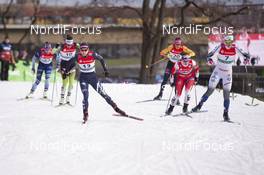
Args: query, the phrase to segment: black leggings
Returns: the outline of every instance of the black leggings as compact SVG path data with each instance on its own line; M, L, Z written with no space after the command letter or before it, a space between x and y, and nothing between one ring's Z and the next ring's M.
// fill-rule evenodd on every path
M172 69L174 66L176 64L170 61L168 61L164 74L162 84L161 82L161 86L165 85L167 82L171 74Z
M7 82L8 78L9 64L10 64L9 61L2 61L1 59L1 80L6 80Z
M89 83L106 101L106 102L114 108L116 107L116 105L113 101L110 96L109 97L103 89L103 88L101 84L98 80L96 75L95 72L87 73L83 73L81 72L79 77L80 87L83 94L83 110L86 111L88 110L88 105L89 89L88 91Z

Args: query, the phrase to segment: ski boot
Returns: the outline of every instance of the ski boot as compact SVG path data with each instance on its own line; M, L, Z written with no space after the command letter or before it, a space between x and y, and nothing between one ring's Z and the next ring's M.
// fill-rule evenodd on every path
M174 106L170 105L170 106L165 113L166 115L170 115L172 112L174 108Z
M72 95L68 92L66 99L66 103L69 104L70 104L70 95Z
M83 124L87 122L88 118L88 110L84 110L83 113Z
M59 105L63 105L64 104L65 94L65 89L62 85L61 90L61 97L59 103Z
M59 105L63 105L64 103L64 94L61 94L61 99L60 97Z
M127 116L127 114L122 110L116 106L115 105L114 109L116 112L123 116Z
M195 112L200 111L200 110L202 106L202 104L200 103L192 109L192 112Z
M163 92L160 92L155 98L154 96L154 100L161 100L162 96L163 96Z
M226 110L224 110L223 117L225 122L229 122L230 120L228 113L228 111Z
M189 112L188 111L188 104L184 103L183 110L182 108L183 113Z
M34 91L32 90L30 90L30 92L26 97L26 99L31 98L33 95Z
M163 95L163 91L165 87L164 84L163 87L162 85L159 93L156 97L155 96L153 100L161 100L161 99Z
M46 99L47 99L47 90L44 90L43 94L43 98Z

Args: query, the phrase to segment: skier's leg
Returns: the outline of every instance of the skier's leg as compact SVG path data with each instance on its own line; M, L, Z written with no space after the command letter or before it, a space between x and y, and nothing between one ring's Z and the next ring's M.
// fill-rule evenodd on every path
M68 103L70 103L70 98L73 87L74 80L75 76L75 71L73 72L68 75L69 81L68 91L66 99L67 104Z
M61 95L60 102L58 103L63 104L64 102L65 96L65 92L68 84L69 78L70 77L63 73L61 74L62 78L62 82L61 91Z
M2 74L3 78L2 80L6 80L7 82L8 78L9 64L9 62L8 61L4 61L2 62L3 66L2 69L3 67L3 76Z
M173 68L174 64L173 62L169 61L168 61L164 74L162 83L161 84L160 90L158 95L154 98L154 100L158 100L162 98L164 89L167 82L170 76L172 68Z
M89 82L94 89L101 95L110 106L112 106L112 107L116 112L121 114L122 115L126 115L124 111L121 110L111 98L104 90L102 85L101 84L98 80L95 73L93 75L92 73L90 80L89 78Z
M83 107L83 118L84 122L86 122L88 117L88 103L89 91L88 87L89 89L89 85L88 83L85 79L84 77L80 76L79 82L80 80L80 85L81 91L83 95L83 99L82 103Z
M1 72L0 75L2 81L3 79L3 62L5 61L0 60L1 62Z
M182 91L184 84L184 80L185 79L181 78L178 77L175 84L175 96L172 98L170 106L167 110L166 113L166 114L170 115L174 108L174 107L177 103L177 102L179 99L182 93Z
M31 90L31 94L34 92L41 81L42 76L44 69L45 68L41 65L39 65L37 71L36 79L33 85L32 86Z
M194 112L199 111L204 103L204 101L205 103L211 94L212 94L218 83L220 81L219 72L215 69L210 77L209 82L208 88L206 92L205 92L201 98L201 99L197 106L196 106L191 110Z
M223 85L223 89L224 105L224 112L223 116L225 121L229 121L230 120L229 117L228 113L230 104L230 93L232 85L232 75L233 74L229 73L225 75L224 75L222 79Z
M188 111L188 107L190 98L190 92L194 84L194 78L190 78L192 79L188 79L185 83L185 95L184 99L183 112L187 112Z
M44 90L43 97L46 98L47 98L47 92L49 88L49 82L52 70L52 65L48 66L45 68L45 81Z

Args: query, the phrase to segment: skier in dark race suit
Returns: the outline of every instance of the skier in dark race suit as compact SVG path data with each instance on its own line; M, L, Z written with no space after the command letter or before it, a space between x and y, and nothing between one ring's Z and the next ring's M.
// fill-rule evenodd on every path
M77 61L79 66L80 72L79 80L80 84L80 86L83 96L83 123L87 122L88 116L88 101L89 93L88 88L89 84L104 98L109 105L111 105L114 110L121 115L126 115L126 113L119 108L116 104L111 98L111 97L107 95L103 88L101 84L98 80L95 71L95 60L99 60L104 70L104 71L106 78L109 74L108 69L107 71L106 65L102 56L93 51L89 50L89 47L87 43L82 43L80 46L80 51L77 55Z

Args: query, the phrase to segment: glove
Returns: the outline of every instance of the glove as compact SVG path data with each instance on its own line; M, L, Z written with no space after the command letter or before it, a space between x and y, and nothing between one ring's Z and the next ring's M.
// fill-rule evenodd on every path
M104 71L105 77L109 77L109 72L107 70L105 72Z
M33 75L34 73L35 75L35 68L32 68L31 70Z
M12 69L13 72L16 68L16 65L13 63L12 65L11 63Z
M245 66L246 65L249 64L249 58L245 58L243 62Z
M175 86L175 80L174 75L171 75L170 78L170 86L173 87Z
M207 64L209 65L213 65L214 63L213 59L209 57L208 59L207 57Z
M60 72L60 68L58 66L56 69L56 72Z
M198 77L194 77L195 84L197 84L198 80Z

